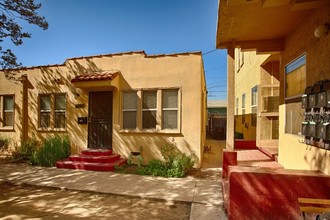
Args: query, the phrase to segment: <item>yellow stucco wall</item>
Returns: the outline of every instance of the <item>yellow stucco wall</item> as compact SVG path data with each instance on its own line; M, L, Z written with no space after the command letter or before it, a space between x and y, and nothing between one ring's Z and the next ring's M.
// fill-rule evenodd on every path
M0 115L0 120L1 124L0 131L0 135L6 137L10 138L12 140L12 144L20 143L22 127L22 84L19 79L20 75L18 76L10 76L12 80L8 81L6 76L4 73L0 72L0 96L7 95L14 95L14 127L12 128L8 128L2 127L3 117L3 103L2 98L1 96L0 105L1 110Z
M330 64L329 60L330 54L330 34L317 39L314 35L314 31L318 24L330 23L330 9L328 6L312 11L291 33L286 39L284 52L282 53L281 82L280 116L279 141L279 162L286 168L297 169L320 170L326 174L330 174L330 151L308 146L307 146L298 142L304 138L297 135L285 134L285 115L284 92L284 66L302 54L306 52L306 76L307 86L311 86L317 81L326 79L330 79Z
M253 126L251 122L251 104L252 88L260 84L260 66L263 62L269 55L259 55L257 56L255 51L244 51L244 63L239 66L238 61L239 54L238 49L235 49L235 131L243 133L244 139L255 140L256 138L256 126ZM242 121L242 95L245 94L245 116ZM236 114L236 100L238 97L238 114Z
M28 91L29 100L28 107L28 136L40 139L58 133L68 134L71 140L73 152L77 152L87 147L88 125L77 124L77 117L88 117L88 92L93 91L113 91L113 150L127 158L131 151L137 151L142 149L142 155L146 161L160 157L160 148L164 145L174 142L179 149L187 154L194 153L198 159L197 167L201 164L202 147L205 141L206 90L201 52L154 56L149 56L142 52L120 54L68 59L63 65L59 65L22 69L17 73L16 77L26 73L30 84ZM179 112L181 116L180 121L180 129L176 131L151 131L139 130L129 131L121 129L122 117L122 91L153 89L165 89L168 88L179 88L180 100ZM38 129L38 97L39 93L66 93L67 97L66 120L66 127L65 131L43 130ZM109 83L98 83L98 87L76 88L70 81L77 75L99 71L108 71L111 70L119 70L121 75ZM15 94L15 119L15 123L19 123L19 113L21 104L21 86L15 84L6 78L0 72L0 94L11 92ZM19 141L19 124L16 124L14 132L0 133L15 137L15 140ZM76 108L75 104L84 104L84 108ZM57 82L59 78L61 83Z

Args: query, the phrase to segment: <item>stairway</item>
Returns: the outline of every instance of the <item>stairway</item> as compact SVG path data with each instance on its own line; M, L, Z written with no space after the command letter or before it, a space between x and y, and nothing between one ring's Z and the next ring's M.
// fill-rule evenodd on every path
M56 163L56 168L71 169L87 170L98 171L114 171L115 167L116 166L120 166L126 163L126 160L121 158L120 155L114 154L113 155L112 150L108 149L89 149L81 151L81 154L77 155L73 155L68 158L64 160L58 161Z

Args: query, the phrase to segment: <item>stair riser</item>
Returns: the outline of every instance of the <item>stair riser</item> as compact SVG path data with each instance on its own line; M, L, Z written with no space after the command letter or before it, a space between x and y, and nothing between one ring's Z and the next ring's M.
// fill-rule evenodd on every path
M83 155L94 156L108 156L112 155L112 150L100 151L84 150L80 153Z
M65 163L68 161L60 161L56 162L56 166L57 168L70 169L88 170L93 171L114 171L115 167L116 166L120 166L124 164L126 164L126 160L120 159L110 165L102 164L103 165L91 164L78 164L82 162L80 162L70 161L73 163Z
M114 171L114 166L105 167L91 166L85 165L69 164L56 164L57 169L58 168L69 169L88 170L93 171Z
M120 155L116 155L118 156L115 156L111 158L95 158L89 157L91 158L85 157L69 157L69 160L74 161L82 162L97 163L110 163L114 162L119 159L120 159Z

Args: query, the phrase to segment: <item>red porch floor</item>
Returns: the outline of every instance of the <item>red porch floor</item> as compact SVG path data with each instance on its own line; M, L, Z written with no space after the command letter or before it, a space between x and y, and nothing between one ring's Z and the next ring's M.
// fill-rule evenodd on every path
M315 198L330 199L330 177L317 171L307 171L289 170L285 169L272 158L257 149L255 150L240 150L233 152L224 152L223 157L223 188L225 207L229 219L302 219L302 214L299 209L298 202L299 197Z

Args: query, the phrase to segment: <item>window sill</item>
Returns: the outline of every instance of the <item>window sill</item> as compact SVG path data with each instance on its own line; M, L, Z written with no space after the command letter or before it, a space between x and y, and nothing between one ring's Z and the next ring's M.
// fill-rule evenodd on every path
M6 131L11 132L15 131L14 128L15 127L9 126L5 127L1 127L0 130L1 131Z
M61 128L38 128L37 131L40 132L65 132L68 131L64 128L60 129Z
M119 130L119 134L120 133L126 134L124 133L131 134L180 134L182 133L178 130L155 130L147 129L143 130L137 129L123 129Z

